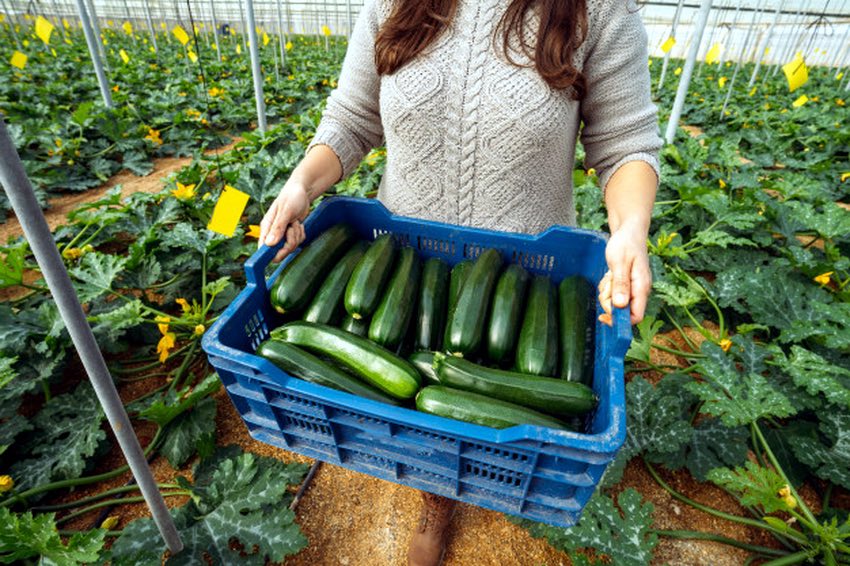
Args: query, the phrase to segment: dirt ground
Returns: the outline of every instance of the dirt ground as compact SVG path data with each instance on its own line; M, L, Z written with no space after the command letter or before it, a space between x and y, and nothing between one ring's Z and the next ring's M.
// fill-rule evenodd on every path
M310 542L306 549L285 561L285 566L404 565L407 546L420 509L420 495L416 490L343 469L330 464L323 464L297 509L297 520ZM466 504L459 504L453 523L444 566L565 566L570 564L568 557L509 521L502 514ZM665 530L684 529L715 533L750 543L770 545L771 541L760 532L709 516L675 500L654 481L642 464L634 461L627 468L623 479L614 492L633 487L655 506L654 527ZM674 540L662 537L656 549L654 564L724 566L738 566L746 560L747 552L714 542ZM121 184L125 194L135 191L158 191L164 177L190 162L189 158L157 160L154 173L141 179L126 172L118 175L100 189L57 199L46 213L51 228L57 226L75 205L98 198L110 187ZM312 462L312 460L253 440L223 390L218 393L217 440L220 445L235 443L254 453L289 461ZM694 499L730 513L745 514L734 500L723 491L708 484L700 484L686 473L669 473L662 470L661 474L670 485ZM81 488L55 501L68 501L125 484L131 476L124 474L108 482ZM120 519L119 528L123 528L133 519L147 514L144 504L123 504L109 512ZM121 386L122 398L131 399L158 384L151 380ZM171 482L176 474L160 456L151 465L159 482ZM89 528L100 512L95 511L62 526L71 529ZM98 471L113 469L123 463L120 453L114 452L98 466ZM673 355L654 350L655 364L680 364ZM16 221L10 219L0 230L2 238L21 233ZM666 344L683 345L680 337L670 333L657 338ZM153 429L143 426L137 430L143 445L150 441ZM816 494L808 488L802 494L815 505ZM167 498L168 505L183 504L183 497ZM647 371L641 375L656 381L660 376ZM691 336L697 343L702 337L694 331Z

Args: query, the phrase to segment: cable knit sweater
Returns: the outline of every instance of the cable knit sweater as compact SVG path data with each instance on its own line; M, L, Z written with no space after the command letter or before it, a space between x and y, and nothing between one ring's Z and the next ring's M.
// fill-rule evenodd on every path
M657 152L661 146L655 107L651 101L646 34L632 0L588 0L588 34L575 57L587 80L587 95L578 102L568 92L552 90L533 68L515 67L501 53L501 36L494 42L490 39L510 0L461 0L452 23L426 51L391 75L378 76L374 63L376 33L390 12L391 0L367 0L355 25L337 87L331 94L312 145L327 144L339 158L347 177L371 149L386 141L387 164L377 197L394 213L432 220L515 232L536 233L554 224L575 225L575 209L572 197L572 172L580 121L586 168L596 168L602 188L621 165L634 160L646 161L658 172ZM537 19L526 29L532 39L536 36ZM531 63L518 52L511 56L520 63Z

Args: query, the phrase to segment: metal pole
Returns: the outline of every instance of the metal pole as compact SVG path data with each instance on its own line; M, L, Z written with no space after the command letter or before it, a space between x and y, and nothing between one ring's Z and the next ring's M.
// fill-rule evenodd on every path
M353 29L353 18L351 0L346 0L347 6L347 18L348 30L347 37L350 39ZM679 6L681 6L684 0L680 0Z
M263 133L267 128L264 98L262 73L260 65L260 61L254 13L253 0L246 0L246 15L248 26L248 33L250 41L250 53L254 88L258 122L258 129Z
M725 39L721 43L724 47L720 52L718 59L718 68L722 69L725 62L727 51L731 51L731 49L727 50L726 45L731 47L732 43L731 39L739 22L740 12L740 3L735 8L733 15L731 26L727 26L728 32ZM707 47L711 48L711 43L709 43Z
M668 144L673 141L686 98L695 63L712 5L713 0L703 0L695 24L695 32L680 79L676 96L666 131L665 138Z
M277 16L277 24L279 40L279 45L281 66L284 74L287 74L286 67L285 33L284 35L281 0L276 0Z
M805 15L802 13L808 9L812 2L808 1L803 8L802 4L795 15L794 33L792 31L792 36L787 40L778 60L771 72L771 76L776 75L781 68L789 59L794 53L800 38L805 30L804 21L805 23Z
M749 28L738 54L738 60L735 66L732 77L729 81L729 85L722 109L720 113L720 120L723 121L732 93L736 79L742 65L745 53L749 45L753 30L755 29L757 19L760 14L759 10L760 10L762 2L760 0L758 4L757 9L753 14Z
M145 17L146 21L151 37L152 45L154 49L155 53L158 53L158 48L156 38L156 34L153 23L151 13L150 6L148 0L144 0L143 5L145 13Z
M4 120L0 119L0 179L43 275L104 412L156 524L172 555L184 549L182 542L149 467L142 449L87 320L51 233L12 141L8 134Z
M658 82L657 89L660 91L663 86L672 50L672 47L664 56L660 77ZM671 33L671 37L675 38L684 2L684 0L679 0L672 23ZM351 21L350 0L348 0L349 10L349 29L351 29Z
M214 38L217 56L219 62L221 62L221 52L218 37L218 27L215 9L214 0L209 0Z
M835 67L836 69L836 74L839 72L841 60L842 50L843 45L845 54L850 48L850 45L848 45L848 40L850 40L850 24L848 24L844 35L836 50L835 58L834 59L830 66Z
M86 16L90 24L96 33L97 38L96 43L96 47L105 67L106 59L105 51L102 40L103 40L103 35L94 6L93 0L87 0L85 16Z
M99 42L99 37L96 38L90 22L87 16L84 0L76 0L78 12L80 18L90 54L95 70L102 97L107 108L112 108L113 104L110 90L101 60L98 48Z
M247 34L245 19L245 14L242 0L238 1L240 15L240 19L242 28L241 33L242 36L243 50L247 51L248 47L246 41L246 32Z
M718 26L718 22L723 11L721 6L720 8L716 10L711 27L707 44L709 47L713 45L715 33L717 32ZM697 69L697 76L700 77L705 62L704 58L699 60L699 65Z
M16 45L18 51L22 51L22 46L19 39L18 34L15 28L16 24L15 18L13 16L12 12L7 5L5 0L0 0L2 4L3 11L8 15L7 21L8 21L7 25L13 38Z
M763 42L757 47L756 56L757 58L753 72L747 86L748 89L753 87L761 67L762 63L766 56L765 51L769 48L773 33L778 21L779 15L784 5L785 0L782 0L777 6L771 23Z

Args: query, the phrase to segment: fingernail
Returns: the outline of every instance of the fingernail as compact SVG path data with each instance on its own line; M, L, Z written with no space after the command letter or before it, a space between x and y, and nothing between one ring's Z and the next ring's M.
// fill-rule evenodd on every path
M274 238L272 235L268 235L265 240L265 244L270 246L274 244Z
M622 305L626 303L628 299L627 298L625 294L621 293L617 293L614 297L614 302L620 305Z

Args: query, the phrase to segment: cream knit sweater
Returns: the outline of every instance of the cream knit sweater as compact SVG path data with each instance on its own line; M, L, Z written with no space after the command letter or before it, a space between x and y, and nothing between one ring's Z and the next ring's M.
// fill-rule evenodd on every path
M632 0L588 0L588 34L576 57L588 83L585 99L575 102L567 92L552 90L533 69L514 66L500 54L501 38L491 39L509 0L461 0L452 24L427 51L390 76L377 76L374 60L376 32L389 13L391 0L366 0L352 35L336 91L332 92L312 145L327 144L339 158L347 177L371 149L386 142L387 164L377 197L394 213L437 221L517 232L536 233L554 224L575 225L575 209L572 197L572 172L580 121L587 168L595 168L603 188L619 166L634 160L645 161L658 171L657 152L661 146L655 107L651 101L646 34ZM526 27L536 35L537 21ZM512 55L517 62L528 62L519 54Z

